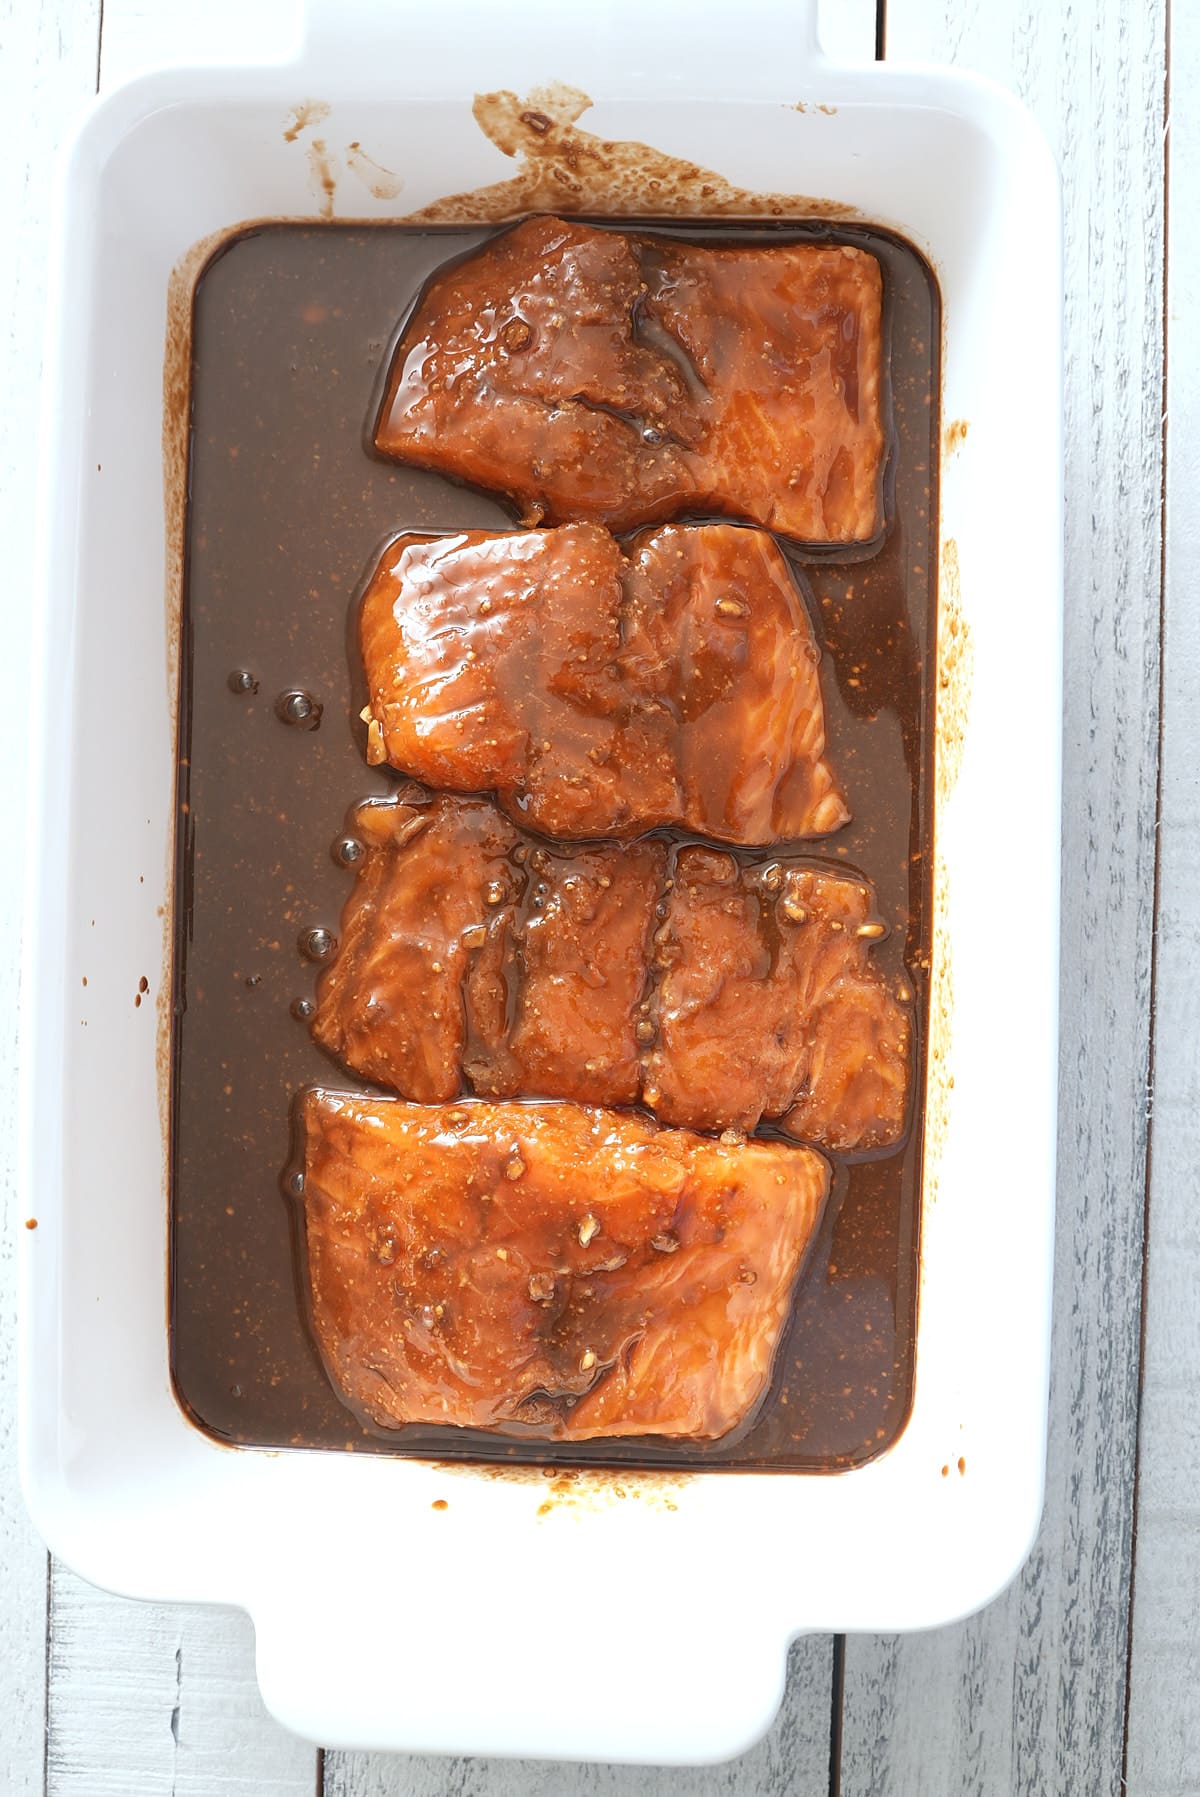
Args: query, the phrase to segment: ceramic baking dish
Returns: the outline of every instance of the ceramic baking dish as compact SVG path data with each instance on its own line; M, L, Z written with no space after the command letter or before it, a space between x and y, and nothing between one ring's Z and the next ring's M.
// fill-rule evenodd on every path
M69 155L58 214L42 487L36 778L23 1010L22 1213L23 1287L22 1461L30 1508L52 1549L90 1580L132 1596L240 1604L253 1615L263 1695L285 1724L326 1744L670 1762L731 1756L764 1730L780 1698L788 1639L803 1630L916 1630L983 1605L1017 1570L1037 1528L1043 1475L1055 1133L1060 674L1060 271L1057 179L1046 148L1020 106L985 82L927 67L835 67L819 54L809 5L725 7L523 5L519 20L484 0L416 9L330 3L309 13L303 43L280 65L181 71L142 79L96 106ZM198 243L251 218L392 215L515 175L472 118L474 94L555 83L591 96L584 128L704 164L743 188L812 196L907 236L933 263L944 304L936 846L935 933L915 1405L900 1441L875 1462L838 1476L718 1475L578 1481L573 1499L542 1515L542 1480L377 1456L222 1448L187 1421L171 1392L167 1329L167 1075L180 477L170 431L163 505L163 368L172 272ZM356 143L405 182L401 199L326 179L338 147ZM661 214L662 193L638 192L636 171L621 190L627 208ZM144 976L158 1004L132 1002Z

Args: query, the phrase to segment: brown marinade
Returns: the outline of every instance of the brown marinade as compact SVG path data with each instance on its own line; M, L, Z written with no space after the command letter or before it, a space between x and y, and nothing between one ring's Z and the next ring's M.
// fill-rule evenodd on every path
M770 1395L748 1423L712 1444L607 1440L563 1444L420 1424L394 1433L359 1423L332 1392L309 1331L299 1256L300 1209L281 1192L293 1096L309 1085L375 1091L337 1068L310 1039L306 1019L327 934L335 938L352 877L335 853L356 802L396 791L399 775L365 764L364 690L355 631L357 597L384 541L394 533L506 528L514 515L503 503L432 472L386 463L368 446L393 333L436 270L484 241L487 230L274 225L237 235L210 262L196 287L181 698L172 1104L171 1357L177 1395L198 1425L227 1442L570 1465L832 1470L866 1461L896 1440L911 1408L922 1146L919 1102L900 1148L860 1160L834 1157L831 1196L781 1344ZM875 951L890 980L914 993L916 1095L923 1092L931 897L932 747L940 314L935 280L915 250L886 233L852 227L666 225L647 220L652 230L703 244L843 242L871 250L883 267L891 432L882 544L814 551L781 544L813 595L831 758L850 798L853 822L833 836L795 848L869 880L892 934Z

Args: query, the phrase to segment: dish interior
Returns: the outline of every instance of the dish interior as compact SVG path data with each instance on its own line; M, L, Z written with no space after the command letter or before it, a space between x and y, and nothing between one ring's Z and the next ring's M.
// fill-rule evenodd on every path
M937 286L925 261L897 236L864 228L647 225L700 241L843 241L867 246L884 265L891 429L884 542L863 549L785 550L813 598L831 755L853 799L853 822L832 837L792 849L867 876L892 932L876 953L889 978L912 987L916 1022L912 1121L898 1148L872 1158L834 1158L831 1201L799 1286L766 1401L740 1429L712 1444L609 1440L572 1444L422 1425L391 1433L362 1424L334 1396L305 1323L298 1208L282 1192L293 1094L310 1084L369 1090L322 1055L293 1007L312 996L314 972L299 943L317 925L335 933L352 877L331 853L355 801L394 790L396 775L365 766L360 713L365 697L354 626L361 581L391 533L506 527L513 515L502 503L431 472L386 464L367 443L391 336L435 268L481 243L489 232L378 225L263 225L230 238L200 275L193 308L192 416L181 676L172 1065L171 1362L176 1395L199 1427L228 1444L335 1448L423 1457L542 1463L829 1471L864 1463L892 1445L912 1405L931 905L932 747L940 317ZM317 729L289 724L280 696L302 691L321 708Z

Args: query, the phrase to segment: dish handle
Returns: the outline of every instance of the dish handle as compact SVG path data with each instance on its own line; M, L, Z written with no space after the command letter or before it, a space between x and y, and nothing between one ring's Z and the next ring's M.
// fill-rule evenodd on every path
M465 1578L453 1543L431 1556L393 1539L369 1572L335 1582L314 1556L302 1577L253 1607L258 1682L267 1709L290 1730L327 1748L686 1765L723 1761L743 1752L765 1734L783 1699L787 1637L761 1624L729 1630L693 1562L679 1583L632 1580L619 1561L597 1570L591 1538L566 1528L554 1564L512 1560L478 1531L458 1545L478 1576Z
M461 93L464 76L528 87L530 80L589 80L598 99L607 80L625 91L644 82L658 99L669 97L676 83L685 97L696 97L696 73L708 66L715 94L761 87L764 67L778 72L780 59L807 68L822 60L818 28L819 0L742 0L734 23L727 5L708 0L595 0L583 7L562 0L524 0L517 17L493 0L449 0L418 9L392 0L303 0L303 61L313 67L351 72L368 53L373 67L390 55L409 70L417 58L433 92L447 80Z

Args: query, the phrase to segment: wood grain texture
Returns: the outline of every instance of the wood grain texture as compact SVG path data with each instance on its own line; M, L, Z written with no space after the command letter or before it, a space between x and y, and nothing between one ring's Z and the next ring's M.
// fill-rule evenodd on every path
M833 1661L833 1645L829 1637L804 1637L792 1646L786 1695L778 1718L764 1740L747 1754L722 1766L678 1769L487 1759L445 1759L437 1757L331 1753L326 1755L324 1797L825 1797L828 1791ZM619 1692L619 1669L615 1669L610 1688Z
M1117 1793L1121 1781L1136 1422L1147 1108L1157 745L1160 552L1164 0L1022 0L988 8L973 0L888 0L888 56L960 62L1015 87L1032 107L1063 163L1066 235L1066 576L1061 1100L1055 1326L1047 1500L1041 1536L1022 1575L1000 1602L960 1627L905 1639L847 1641L842 1772L843 1797L1001 1797L1005 1793Z
M1197 1167L1200 1162L1200 1031L1197 1027L1197 971L1200 967L1200 620L1194 573L1200 534L1200 361L1194 332L1200 263L1200 116L1192 100L1200 81L1200 15L1195 6L1175 5L1171 12L1168 219L1166 471L1162 770L1151 1174L1148 1219L1145 1326L1127 1750L1128 1789L1138 1797L1194 1797L1200 1785L1200 1491L1200 1304L1200 1208L1197 1204Z
M100 0L46 0L36 7L19 0L0 0L0 118L4 135L4 177L0 192L0 452L0 541L4 546L4 654L0 661L0 882L0 1196L5 1226L0 1232L0 1791L7 1797L32 1797L43 1789L47 1559L24 1510L16 1470L15 1242L24 1222L15 1188L16 1038L22 858L15 846L24 840L28 662L30 643L29 593L33 548L27 523L32 515L47 251L45 223L55 155L69 118L95 89Z
M280 1730L265 1713L253 1675L253 1638L249 1620L240 1613L181 1606L138 1604L99 1593L56 1565L53 1582L49 1672L51 1692L46 1749L46 1797L227 1797L314 1797L317 1759L314 1750Z

